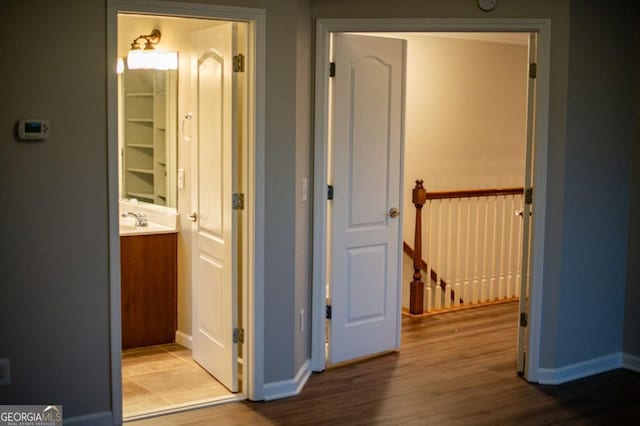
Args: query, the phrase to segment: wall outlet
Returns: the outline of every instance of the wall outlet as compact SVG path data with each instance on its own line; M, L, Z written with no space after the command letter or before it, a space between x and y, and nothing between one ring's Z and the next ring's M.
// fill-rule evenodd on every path
M304 314L305 312L303 308L301 311L300 309L300 315L299 313L300 321L300 332L301 334L304 333Z
M5 359L0 359L0 386L5 386L10 384L10 360L7 358L3 358Z

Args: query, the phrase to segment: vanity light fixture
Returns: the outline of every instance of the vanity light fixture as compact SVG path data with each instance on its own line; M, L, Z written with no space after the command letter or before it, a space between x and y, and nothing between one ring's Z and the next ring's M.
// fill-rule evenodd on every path
M157 69L162 70L177 69L177 52L160 52L155 49L161 38L160 30L154 29L149 35L141 35L134 39L127 57L127 67L130 69Z

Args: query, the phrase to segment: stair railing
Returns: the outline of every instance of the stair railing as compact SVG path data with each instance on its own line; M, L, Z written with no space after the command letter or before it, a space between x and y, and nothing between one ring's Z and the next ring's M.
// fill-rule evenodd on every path
M410 283L409 312L413 315L462 304L466 300L470 303L478 303L517 296L517 271L508 270L512 262L513 251L518 251L520 235L519 221L515 221L513 213L521 205L523 188L478 189L454 191L427 192L420 178L413 189L412 201L416 208L416 214L413 250L405 244L405 250L413 259L413 278ZM425 243L429 258L429 268L423 258L423 233L422 212L426 205L427 218ZM424 285L422 271L426 273L428 285ZM512 286L503 284L508 279L514 281ZM488 235L488 228L496 235ZM432 207L433 200L439 203Z

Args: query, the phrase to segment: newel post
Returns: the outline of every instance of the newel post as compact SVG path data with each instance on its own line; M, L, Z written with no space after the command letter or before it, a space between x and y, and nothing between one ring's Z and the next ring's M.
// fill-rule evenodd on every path
M421 220L422 206L426 203L427 193L423 186L423 180L416 180L416 184L412 193L412 201L416 208L413 266L414 270L413 279L410 284L410 314L420 314L424 313L424 284L421 279L422 255L422 231Z

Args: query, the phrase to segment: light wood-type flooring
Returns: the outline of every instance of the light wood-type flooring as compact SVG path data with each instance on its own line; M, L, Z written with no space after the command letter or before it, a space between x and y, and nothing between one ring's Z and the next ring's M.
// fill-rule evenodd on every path
M167 344L127 350L123 352L122 365L123 387L123 412L125 419L158 411L167 410L232 395L229 391L192 360L190 350L177 344Z
M420 318L403 318L402 344L399 351L331 369L312 375L299 396L268 402L237 402L134 422L134 426L155 425L460 425L603 425L640 425L640 374L624 370L618 370L558 386L532 385L515 374L515 355L517 303L508 303Z

